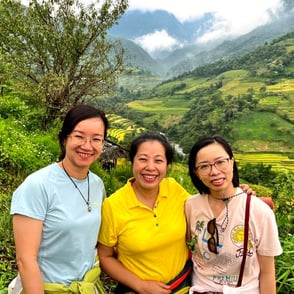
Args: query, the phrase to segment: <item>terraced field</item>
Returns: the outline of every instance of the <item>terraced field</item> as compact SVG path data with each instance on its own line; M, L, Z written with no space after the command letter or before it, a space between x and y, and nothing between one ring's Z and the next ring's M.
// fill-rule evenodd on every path
M111 140L111 137L116 139L118 143L124 141L125 137L126 134L130 133L135 135L140 133L145 129L137 125L133 123L135 122L132 121L117 115L111 114L107 116L110 126L109 130L108 131L108 136Z
M293 171L294 173L294 158L289 158L289 156L285 154L261 153L255 153L237 154L235 153L236 160L239 165L241 166L244 164L249 164L247 163L255 164L259 164L263 163L265 165L271 165L273 170L279 171L283 170L288 171Z

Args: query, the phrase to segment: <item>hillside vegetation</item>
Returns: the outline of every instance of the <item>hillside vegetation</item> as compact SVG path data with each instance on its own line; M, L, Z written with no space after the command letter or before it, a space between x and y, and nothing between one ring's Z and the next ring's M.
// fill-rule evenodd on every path
M179 143L187 151L195 140L200 136L207 133L218 133L227 137L238 146L239 151L247 151L237 142L246 140L253 142L257 151L269 151L293 152L294 135L293 131L294 114L294 33L286 35L247 54L237 59L229 60L221 60L215 63L200 67L189 73L161 83L151 89L140 92L140 83L136 82L136 87L132 87L128 83L128 95L123 95L122 91L116 96L127 103L127 107L120 109L111 109L123 117L128 112L128 117L148 128L156 128L167 133L170 139ZM270 144L264 144L265 140Z

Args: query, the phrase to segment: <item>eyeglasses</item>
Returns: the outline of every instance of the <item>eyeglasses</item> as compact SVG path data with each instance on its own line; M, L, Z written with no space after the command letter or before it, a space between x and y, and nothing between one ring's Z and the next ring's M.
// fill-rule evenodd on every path
M207 229L208 233L212 236L208 239L208 247L209 251L214 252L212 253L218 254L217 247L219 245L219 241L218 232L216 225L216 218L210 220L207 225ZM216 235L216 239L215 237Z
M197 166L196 167L195 169L200 173L198 174L204 175L208 175L211 171L212 166L214 166L216 169L220 171L224 171L228 168L229 164L230 158L225 158L217 160L215 162L211 164L209 163L204 163Z
M69 135L67 136L71 138L73 144L78 145L82 145L87 143L88 138L89 138L90 143L94 148L98 148L102 146L104 142L103 138L99 136L90 138L85 136L84 136L80 134L75 134L73 135Z

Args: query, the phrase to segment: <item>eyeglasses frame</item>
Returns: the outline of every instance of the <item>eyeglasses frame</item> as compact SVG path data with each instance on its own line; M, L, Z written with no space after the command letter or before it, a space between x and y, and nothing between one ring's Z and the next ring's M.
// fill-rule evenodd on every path
M101 144L99 143L100 144L93 143L93 138L85 136L81 134L77 134L73 135L69 134L68 136L67 134L67 137L74 138L82 137L84 138L84 142L81 144L79 145L83 145L87 143L89 138L89 141L92 147L97 148L101 146L103 146L104 142L104 139L101 138Z
M217 160L212 163L205 163L205 165L209 165L210 167L210 169L206 170L208 171L203 173L200 168L202 165L199 165L195 167L195 171L202 175L207 175L211 172L212 168L213 165L218 171L223 171L223 170L218 168L216 165L217 162L221 160L226 160L228 164L230 162L231 158L227 157L228 158L222 158Z

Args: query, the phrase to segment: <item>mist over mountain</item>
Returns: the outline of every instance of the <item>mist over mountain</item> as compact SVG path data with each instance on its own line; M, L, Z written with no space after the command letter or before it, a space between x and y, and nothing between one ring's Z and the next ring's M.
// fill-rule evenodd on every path
M203 34L208 29L209 25L213 18L212 14L205 14L202 18L189 22L182 23L172 14L163 10L157 10L153 12L145 12L137 10L132 10L125 13L119 21L117 25L113 26L109 31L111 35L117 36L131 40L135 40L145 35L149 35L157 31L165 30L170 36L181 42L188 43L195 42L196 38Z
M232 58L244 54L273 39L289 32L294 31L294 1L288 0L284 0L283 5L284 9L277 14L273 15L271 22L256 28L252 31L248 33L234 38L222 37L213 41L207 42L196 42L209 31L214 20L213 14L206 14L202 17L196 20L182 23L172 14L163 10L157 10L152 12L135 10L126 12L118 22L118 24L112 27L109 31L109 35L123 40L123 44L126 49L126 56L127 64L150 72L157 75L168 77L172 77L194 69L197 66L213 62L221 58Z

